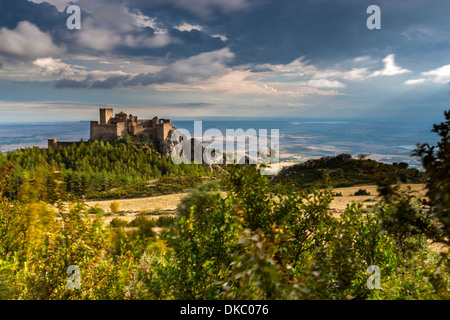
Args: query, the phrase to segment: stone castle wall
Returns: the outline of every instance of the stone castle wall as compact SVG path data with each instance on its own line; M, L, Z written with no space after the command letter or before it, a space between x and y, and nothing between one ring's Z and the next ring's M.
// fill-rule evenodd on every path
M117 126L113 124L107 124L101 125L96 121L91 121L90 128L90 140L107 140L117 138L118 134Z
M56 139L48 139L48 148L53 148L51 149L55 150L59 148L65 148L70 147L70 146L79 144L81 142L60 142Z

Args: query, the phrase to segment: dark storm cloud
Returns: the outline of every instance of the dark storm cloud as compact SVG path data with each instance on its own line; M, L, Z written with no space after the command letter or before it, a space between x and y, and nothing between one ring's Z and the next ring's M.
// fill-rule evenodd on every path
M0 0L0 27L5 27L9 29L14 29L20 21L28 21L38 26L43 32L52 31L66 25L67 15L60 12L52 5L45 2L39 4L25 0Z
M163 18L167 22L178 22L192 20L210 21L224 16L228 16L236 12L243 11L248 11L264 2L260 0L154 0L150 1L146 0L132 0L132 4L139 8L144 13L148 15L154 15L155 12Z
M423 44L428 44L432 50L438 44L446 50L450 50L450 44L443 36L438 40L425 31L420 31L420 27L425 25L435 31L448 30L450 26L448 15L450 3L437 0L424 1L420 0L402 1L348 0L260 1L233 11L220 10L218 5L207 7L203 13L210 11L207 20L204 14L197 14L185 6L180 5L181 1L177 4L173 1L134 1L141 11L150 16L156 16L167 24L176 24L185 21L191 24L200 24L211 34L223 34L229 39L227 43L236 55L235 64L256 63L288 63L301 56L305 56L313 62L326 60L331 63L363 55L385 56L394 50L400 54L408 54L413 50L419 53L424 51ZM369 16L366 12L368 5L380 5L382 12L382 30L369 30L365 25Z
M108 51L110 55L118 54L133 57L165 57L169 54L172 59L178 59L222 48L227 44L236 55L235 65L250 63L288 63L301 56L306 56L312 63L325 60L331 63L363 55L368 55L382 57L394 50L399 55L414 52L425 57L430 52L424 52L423 45L428 44L431 51L438 45L442 49L450 51L450 44L444 31L449 29L448 13L450 9L450 3L436 0L424 1L420 0L402 1L348 0L341 1L321 0L288 1L210 0L155 0L151 1L135 0L130 1L114 0L115 6L125 5L131 12L143 14L156 20L169 34L175 40L166 46L151 48L121 44ZM79 46L76 41L77 32L64 28L68 15L45 2L38 4L25 0L1 0L0 27L15 28L20 21L28 21L44 32L49 32L57 45L65 45L68 53L96 54L96 50ZM366 29L367 7L373 4L379 5L382 9L382 29L374 31ZM101 26L119 24L122 19L117 13L106 21L91 15L83 9L86 1L79 2L82 10L82 25L89 17ZM147 27L128 31L128 35L136 37L154 37L154 29ZM202 26L202 30L179 31L175 27L183 23ZM224 35L229 39L225 42L211 35ZM439 32L443 34L439 37L434 36ZM445 53L440 53L440 57L445 57ZM421 27L426 24L428 29Z

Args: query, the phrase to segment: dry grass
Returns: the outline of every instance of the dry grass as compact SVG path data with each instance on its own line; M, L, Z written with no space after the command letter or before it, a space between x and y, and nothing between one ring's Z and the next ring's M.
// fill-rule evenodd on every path
M93 207L97 206L110 214L110 206L113 201L118 201L120 206L120 213L108 215L103 217L105 225L109 224L113 218L117 217L129 223L141 213L145 213L149 219L156 219L162 215L173 215L182 198L186 196L188 193L174 194L142 198L96 201L89 201L85 203L89 206ZM343 197L335 197L330 206L330 207L336 217L345 210L346 206L354 202L362 204L362 208L367 208L367 206L373 205L381 199L378 195L376 186L372 185L363 185L358 186L332 189L334 193L341 193ZM424 197L426 192L424 184L402 184L402 188L409 188L418 196ZM432 244L431 248L438 252L448 249L440 244ZM370 196L353 196L360 189L364 189L368 192L370 192ZM155 227L157 234L161 228ZM221 196L225 197L227 193L223 192Z
M363 208L367 208L367 206L373 205L381 199L378 195L377 188L375 185L364 185L362 186L356 186L343 188L339 188L333 189L333 193L341 193L343 197L335 197L331 204L331 209L336 212L343 212L348 204L350 204L353 202L361 203ZM410 187L414 194L418 196L424 197L426 192L425 188L425 184L403 184L400 186L404 189ZM371 194L368 196L353 196L359 189L364 189ZM372 201L366 201L368 200L374 200Z
M189 193L179 193L175 194L142 198L122 199L115 200L89 201L84 203L90 207L95 207L96 205L107 213L111 213L110 206L113 201L118 201L120 208L120 214L113 214L104 217L105 224L109 224L113 218L117 217L128 222L131 222L138 215L144 212L160 212L162 215L166 212L173 212L183 197L184 197ZM157 218L159 215L148 215L152 218Z
M129 222L135 218L139 214L143 212L151 212L159 214L149 215L149 217L157 218L161 214L172 214L180 202L188 193L178 193L174 194L166 195L142 198L112 200L96 201L89 201L85 203L90 207L95 207L96 205L107 213L111 213L110 206L113 201L119 202L120 210L120 214L113 214L104 217L105 224L108 224L114 217L118 217ZM343 212L347 206L353 202L361 203L363 208L374 205L380 198L374 185L363 185L351 187L333 189L333 193L341 193L343 197L335 197L330 206L332 211L337 215ZM425 195L425 184L404 184L401 188L406 188L410 187L412 191L421 196ZM364 189L368 192L370 192L370 196L353 196L360 189ZM226 192L221 194L225 196Z

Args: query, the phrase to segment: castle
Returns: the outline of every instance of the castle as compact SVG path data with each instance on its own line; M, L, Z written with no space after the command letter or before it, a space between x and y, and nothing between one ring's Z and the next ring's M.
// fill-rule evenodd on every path
M100 108L100 123L97 121L90 121L90 140L109 140L127 135L146 135L158 141L162 141L168 138L171 131L175 129L169 119L159 119L156 117L150 120L138 120L137 116L129 115L123 112L113 115L113 108ZM48 139L48 147L55 149L61 147L66 147L75 143L76 142L60 142L56 139Z
M90 126L90 140L108 140L123 136L127 134L134 135L139 135L141 134L149 136L160 141L165 140L168 136L170 131L174 129L171 123L171 120L165 119L159 119L156 117L150 120L138 120L137 116L129 115L123 112L117 114L113 117L113 108L100 108L100 123L97 121L91 121Z

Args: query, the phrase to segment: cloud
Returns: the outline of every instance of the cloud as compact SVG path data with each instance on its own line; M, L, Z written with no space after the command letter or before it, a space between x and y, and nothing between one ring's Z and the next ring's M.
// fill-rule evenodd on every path
M370 61L371 59L371 57L369 56L359 56L361 57L354 58L353 61L354 62L356 63Z
M151 84L174 83L186 83L191 79L199 79L206 80L214 76L219 76L228 72L229 70L226 64L234 58L234 54L228 48L204 53L184 59L173 62L158 72L153 73L139 74L134 76L122 74L109 77L104 80L96 80L88 87L100 89L110 89L115 87L146 86ZM65 81L62 84L57 82L58 88L67 88L73 85L73 88L85 88L85 81L81 87L78 82L69 82Z
M207 78L225 73L227 69L225 64L231 61L235 55L231 52L229 48L224 48L219 50L204 53L181 60L175 62L171 64L157 74L158 79L163 82L184 82L187 78L192 77Z
M151 37L143 35L137 36L128 35L124 37L123 42L128 46L134 48L159 48L164 47L175 41L167 34L157 34Z
M89 26L78 33L78 43L87 48L99 51L109 51L119 46L126 46L132 48L160 48L166 46L175 41L167 34L157 34L153 35L143 34L120 34L117 30L105 28L98 28L91 26Z
M50 4L55 6L58 10L62 12L67 6L70 2L72 2L76 3L78 1L76 0L37 0L28 0L35 3L39 3L46 2Z
M342 83L336 80L318 79L320 80L309 80L307 84L313 87L316 87L333 88L345 87L346 86Z
M374 77L379 76L391 76L398 75L406 73L411 72L410 70L401 68L395 64L395 56L394 54L390 54L383 59L384 67L382 70L380 70L373 72L370 76Z
M174 28L180 31L189 31L187 32L194 30L202 31L203 29L203 27L199 25L194 25L184 22L184 23L178 26L175 26Z
M427 81L426 80L426 79L421 78L419 79L414 79L408 80L404 83L407 85L412 85L421 84Z
M214 38L218 38L222 40L224 42L228 41L228 37L224 36L226 35L217 34L213 34L215 35L210 35Z
M427 72L423 72L422 75L431 77L430 81L437 83L445 83L450 81L450 65L446 65L441 67Z
M244 9L250 7L254 2L250 0L164 0L164 2L172 3L175 7L186 10L198 16L205 17L211 17L214 13L216 11L227 14Z
M42 68L44 75L53 75L60 76L64 75L66 76L70 76L75 74L81 70L85 69L85 67L74 65L70 65L63 62L59 59L55 59L51 57L46 58L41 58L34 60L33 64L41 68Z
M115 76L109 77L105 80L101 81L97 80L98 81L93 82L90 88L97 89L110 89L112 88L121 86L122 83L130 78L129 76L122 76L118 75L120 76Z
M59 55L65 52L64 48L55 45L50 35L39 30L37 26L26 21L21 21L15 29L11 30L4 28L0 28L0 53L14 58L25 59L34 59L42 57L46 57L55 55Z
M90 28L84 29L78 33L78 43L83 46L92 49L100 51L107 51L112 49L118 45L122 42L121 36L116 34L113 30L101 28Z
M79 81L68 79L61 79L63 80L59 80L55 85L55 88L60 89L64 89L71 88L75 89L76 88L88 88L89 86L88 82L86 80L84 81Z
M403 84L409 85L413 85L420 84L428 82L435 83L450 83L450 65L446 65L429 71L423 72L420 74L425 77L424 78L412 79L408 80Z
M163 27L155 18L144 15L138 8L134 9L126 5L125 2L117 0L110 1L102 0L91 1L85 0L80 0L76 3L82 8L84 14L83 17L81 30L77 31L76 35L78 44L82 47L99 51L110 51L118 47L141 48L161 48L177 41L169 36L168 29Z

